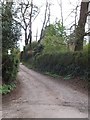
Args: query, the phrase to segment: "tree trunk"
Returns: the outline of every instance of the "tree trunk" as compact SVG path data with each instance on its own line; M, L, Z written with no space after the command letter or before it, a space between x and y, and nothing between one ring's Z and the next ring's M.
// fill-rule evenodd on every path
M47 25L47 24L49 21L48 20L50 19L47 20L47 16L48 6L48 2L46 0L46 6L45 10L44 19L41 31L40 36L40 38L38 42L39 44L44 36L43 33L43 32L45 28ZM50 15L49 13L48 18L49 18L50 18L49 14ZM48 9L50 10L50 8ZM49 12L50 12L51 11L49 11Z
M32 38L32 18L33 6L33 0L31 0L31 11L30 15L29 28L29 37L30 41L29 43L31 46Z
M25 46L28 45L27 33L27 31L25 31Z
M87 18L87 14L88 10L89 2L81 2L80 16L78 23L78 25L75 31L75 51L78 51L83 50L83 43L85 31L85 25ZM82 1L83 1L84 0L82 0Z
M29 42L31 46L32 40L32 31L30 31L30 42Z

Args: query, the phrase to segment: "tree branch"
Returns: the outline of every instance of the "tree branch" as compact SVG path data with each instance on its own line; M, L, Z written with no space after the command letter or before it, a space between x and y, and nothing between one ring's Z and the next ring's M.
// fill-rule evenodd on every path
M21 24L22 23L18 21L13 18L14 21L18 23L16 24L18 24L25 30L24 26Z
M87 32L83 35L86 36L90 36L90 32Z

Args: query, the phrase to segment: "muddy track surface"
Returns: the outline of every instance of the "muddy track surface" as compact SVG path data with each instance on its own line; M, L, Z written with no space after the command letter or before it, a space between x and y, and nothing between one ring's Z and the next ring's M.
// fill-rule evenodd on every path
M46 76L34 71L27 68L23 65L20 65L20 68L18 76L19 84L18 84L16 89L11 93L5 96L3 96L3 118L87 118L88 116L88 109L87 111L88 103L88 95L79 91L80 90L74 89L60 80L50 77Z

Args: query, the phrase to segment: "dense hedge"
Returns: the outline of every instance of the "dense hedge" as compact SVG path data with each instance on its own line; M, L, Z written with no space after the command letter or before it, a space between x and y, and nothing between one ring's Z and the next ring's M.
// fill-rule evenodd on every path
M39 70L44 71L55 73L61 75L66 75L79 76L83 76L88 77L88 53L86 52L68 52L66 53L50 54L42 54L37 57L34 61L34 67L38 68Z
M88 43L88 45L84 47L84 50L80 52L81 51L77 52L73 52L67 51L69 52L59 52L61 51L53 53L51 52L43 52L43 50L42 48L40 52L37 52L35 48L37 48L39 47L36 47L37 45L31 50L30 47L26 47L29 49L25 49L25 50L21 55L22 61L32 68L34 68L41 71L45 72L49 72L60 75L67 75L76 76L80 76L88 78L89 70L88 63L88 59L90 52L90 46Z
M13 51L11 55L5 54L2 55L2 80L4 83L13 82L15 79L16 81L17 71L18 73L19 61L19 57L17 52L15 51Z

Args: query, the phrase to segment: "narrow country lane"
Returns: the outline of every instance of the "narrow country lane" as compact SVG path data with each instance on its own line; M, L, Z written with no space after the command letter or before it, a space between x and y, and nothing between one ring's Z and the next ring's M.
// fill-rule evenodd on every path
M88 109L87 111L88 103L88 95L79 91L74 89L60 81L60 80L52 78L34 71L29 69L23 65L20 65L20 70L18 75L19 83L19 84L16 90L11 93L10 94L10 95L3 96L3 118L88 118Z

